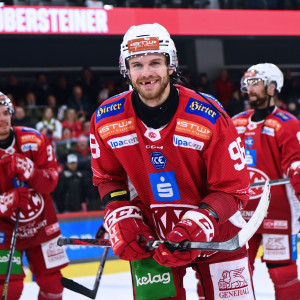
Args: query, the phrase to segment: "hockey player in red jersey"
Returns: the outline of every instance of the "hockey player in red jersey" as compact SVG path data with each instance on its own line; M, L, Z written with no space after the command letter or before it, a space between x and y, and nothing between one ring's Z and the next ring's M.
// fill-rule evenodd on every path
M297 234L300 228L300 176L300 123L298 119L289 113L275 106L274 98L280 91L283 85L283 75L279 68L273 64L265 63L251 66L245 73L241 81L241 90L248 93L250 103L253 108L234 117L233 121L245 145L246 158L251 182L270 180L286 177L291 177L291 184L272 186L271 191L271 200L267 215L259 229L249 243L249 257L253 270L253 266L258 249L262 242L264 248L264 253L262 259L266 264L275 288L276 300L300 300L300 283L298 279L296 262L297 256ZM255 210L262 192L262 188L254 188L251 197L242 214L247 221Z
M36 281L40 288L38 300L62 300L63 287L60 281L62 276L60 270L68 264L68 259L63 248L57 247L57 239L60 234L60 230L54 207L49 194L56 186L58 178L57 164L52 146L46 137L34 129L23 127L11 127L11 117L14 111L10 99L0 92L0 224L0 294L2 295L7 270L12 234L14 229L18 207L21 208L17 237L6 300L15 300L21 297L23 286L24 272L22 268L22 255L25 251L29 264L29 268L35 276ZM13 180L17 180L19 188L14 186Z
M249 176L247 172L243 146L234 126L221 105L214 97L204 94L198 94L194 91L173 83L172 77L179 75L176 47L167 30L162 26L156 23L133 26L127 31L121 44L120 67L121 73L128 78L133 90L122 93L107 100L97 109L92 118L90 134L92 157L93 183L98 186L102 201L105 206L104 223L109 233L113 251L122 259L130 261L135 299L186 299L183 281L187 266L192 266L204 287L205 299L216 299L231 298L233 294L240 299L254 299L251 274L245 247L235 252L219 252L192 250L180 252L168 242L179 243L186 240L193 241L224 241L236 235L244 223L239 211L247 202L249 197ZM138 240L140 236L149 240L158 239L167 240L154 251L148 251Z

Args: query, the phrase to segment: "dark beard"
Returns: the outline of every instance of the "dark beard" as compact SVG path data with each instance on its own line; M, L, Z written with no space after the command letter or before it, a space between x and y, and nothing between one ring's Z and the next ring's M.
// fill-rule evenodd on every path
M264 104L268 101L268 97L261 98L257 97L257 100L253 101L248 101L251 103L249 103L252 109L253 107L254 109Z

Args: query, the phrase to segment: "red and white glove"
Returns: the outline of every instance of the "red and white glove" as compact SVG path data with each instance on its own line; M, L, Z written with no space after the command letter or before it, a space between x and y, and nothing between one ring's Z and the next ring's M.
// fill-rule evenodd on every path
M33 176L35 168L35 166L32 160L21 154L17 153L14 154L9 156L8 156L3 159L8 165L8 176L11 178L15 177L21 181L29 181Z
M105 228L104 224L102 224L97 231L95 235L95 238L98 239L105 239L107 234L108 237L108 233L106 229Z
M300 161L295 161L297 162L292 163L290 167L288 169L287 174L291 179L290 181L292 186L299 201L300 201Z
M150 227L143 222L142 212L138 207L131 205L131 201L113 201L106 207L104 217L104 225L109 233L109 237L114 254L119 255L122 260L138 260L151 257L151 253L142 245L138 243L139 236L143 236L147 240L154 240Z
M168 242L176 243L180 243L184 241L189 241L208 242L212 240L214 236L218 233L218 226L215 218L210 215L207 210L201 209L194 209L185 213L180 222L176 224L172 231L167 234L166 238ZM171 245L167 243L159 244L159 247L155 251L154 259L162 265L166 266L175 267L185 265L191 262L200 255L201 251L199 250L193 250L179 251Z
M28 188L26 187L21 187L13 189L12 189L7 192L0 194L0 216L3 217L7 217L11 216L14 211L19 207L23 210L27 210L30 197L30 192Z

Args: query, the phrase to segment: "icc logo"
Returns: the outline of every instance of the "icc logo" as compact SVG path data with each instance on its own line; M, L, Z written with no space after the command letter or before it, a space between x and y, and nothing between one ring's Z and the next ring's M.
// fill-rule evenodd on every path
M151 155L151 162L157 170L158 169L164 169L166 164L167 160L164 155L160 152L159 151L157 152L152 152Z

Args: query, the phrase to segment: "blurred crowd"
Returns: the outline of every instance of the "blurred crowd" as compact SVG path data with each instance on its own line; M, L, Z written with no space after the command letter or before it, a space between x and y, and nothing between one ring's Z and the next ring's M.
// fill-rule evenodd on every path
M91 158L89 140L90 120L93 113L102 102L112 96L128 90L128 83L118 75L118 81L108 76L95 76L89 67L84 67L77 78L72 80L65 74L58 74L54 80L49 80L48 73L39 73L31 83L21 81L17 75L10 75L0 87L0 91L4 92L13 102L15 107L15 114L13 118L13 126L26 126L34 128L43 133L52 141L59 165L60 177L58 185L52 196L58 213L98 210L102 209L97 188L92 185ZM184 76L190 84L200 92L213 95L219 100L231 117L249 108L249 104L246 95L240 92L240 81L242 71L236 76L230 76L230 72L222 68L216 78L209 78L206 73L198 74L193 74L189 72L183 72ZM281 92L276 98L276 105L290 112L300 119L300 74L286 70L284 74L285 78L284 86ZM183 86L184 82L177 82Z

